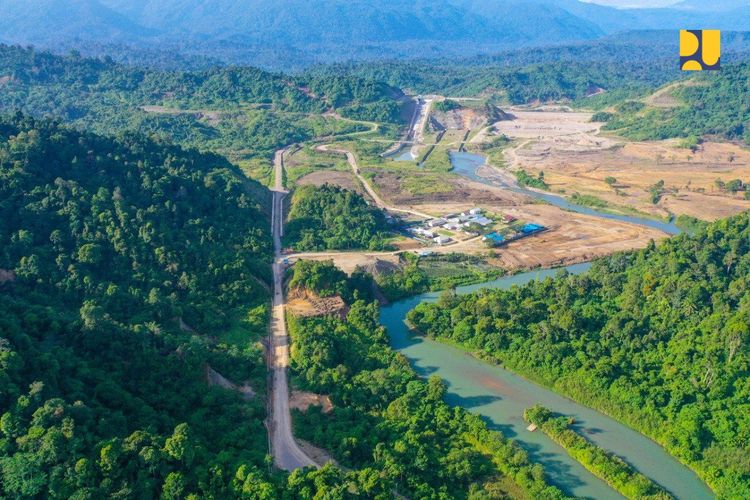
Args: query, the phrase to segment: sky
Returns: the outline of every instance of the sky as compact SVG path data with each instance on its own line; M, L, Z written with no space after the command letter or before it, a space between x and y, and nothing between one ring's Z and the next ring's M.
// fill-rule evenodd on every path
M616 7L662 7L672 5L679 2L679 0L583 0L583 1Z

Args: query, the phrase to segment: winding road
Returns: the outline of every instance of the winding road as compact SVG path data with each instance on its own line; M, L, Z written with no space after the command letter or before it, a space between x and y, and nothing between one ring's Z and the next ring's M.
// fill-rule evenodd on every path
M274 185L272 189L272 214L271 219L274 249L273 276L274 285L269 344L269 363L272 375L269 427L272 454L276 467L289 471L302 467L319 466L314 460L303 451L294 439L289 404L289 389L287 371L289 364L289 341L285 319L285 299L283 291L284 259L282 255L283 217L284 199L288 193L284 188L283 182L284 172L284 156L286 149L276 151L274 159ZM341 149L331 149L327 146L318 146L319 150L344 154L354 174L378 207L389 212L405 213L425 218L433 218L430 215L416 211L388 206L360 173L356 158L350 151ZM303 253L286 256L290 259L312 256L336 255L341 252Z
M269 430L271 443L271 450L275 464L278 468L291 471L300 467L318 466L299 446L293 436L289 400L289 390L287 376L287 369L289 365L289 340L286 328L285 315L285 299L283 291L283 282L284 266L281 254L281 238L283 234L283 200L287 194L283 186L283 175L284 149L276 152L274 160L275 182L272 191L272 228L274 247L273 277L274 287L271 324L269 357L272 374L272 380Z

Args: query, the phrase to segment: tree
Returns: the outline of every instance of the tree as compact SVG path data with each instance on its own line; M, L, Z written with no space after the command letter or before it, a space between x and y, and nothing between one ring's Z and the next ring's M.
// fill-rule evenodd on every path
M166 477L162 489L161 498L168 500L179 500L185 498L186 482L181 472L175 471L169 473Z
M181 423L175 427L174 431L171 437L167 438L164 447L164 451L173 459L182 463L186 467L190 467L195 457L195 444L191 438L191 434L189 426L185 423Z

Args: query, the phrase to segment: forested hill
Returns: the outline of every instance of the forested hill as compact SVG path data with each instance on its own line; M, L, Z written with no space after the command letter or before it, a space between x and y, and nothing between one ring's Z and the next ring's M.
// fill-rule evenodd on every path
M116 496L131 498L183 498L189 492L225 499L233 487L241 489L246 475L262 487L267 434L263 425L266 370L259 347L248 344L254 332L258 338L266 331L269 270L271 247L267 218L226 159L159 143L133 135L110 139L71 130L55 123L20 117L0 120L0 412L0 498L104 498ZM206 363L238 383L248 380L260 394L255 401L243 402L238 395L205 386ZM224 333L240 328L244 342L235 344ZM179 329L179 317L187 324L201 334Z
M306 73L326 76L345 74L382 82L415 93L473 97L481 94L505 98L513 104L567 100L574 101L586 108L600 107L620 102L623 98L644 97L664 84L685 80L694 75L681 71L675 63L675 54L679 53L678 40L673 30L652 30L648 31L631 31L596 40L550 47L539 47L508 50L491 55L407 60L359 61L309 68ZM722 32L722 64L727 68L747 60L750 53L750 32Z
M509 50L492 55L433 59L356 62L311 68L308 72L327 74L350 74L381 81L397 87L424 94L434 93L457 96L475 96L479 94L504 95L512 102L518 104L538 100L580 99L601 88L609 93L627 91L632 94L646 91L681 77L681 73L674 63L674 55L678 50L673 31L639 31L626 33L589 42L558 46ZM726 34L723 58L736 57L750 48L739 34Z
M422 383L404 359L389 348L385 331L377 324L378 304L363 302L373 290L369 277L359 272L351 280L330 264L294 267L295 281L315 288L322 276L352 304L346 321L333 316L289 323L302 357L295 356L295 374L306 373L307 384L333 384L336 409L325 417L316 409L295 418L296 431L327 445L353 468L345 470L329 465L286 473L272 469L264 423L267 373L259 340L267 333L269 317L268 264L271 252L266 220L226 160L131 135L114 139L78 132L48 121L19 117L0 121L0 487L0 498L125 498L178 500L188 498L241 499L392 498L397 491L415 498L492 498L505 497L562 499L562 492L546 483L542 468L530 462L525 451L486 427L479 418L443 402L445 389L437 378ZM215 370L237 384L248 383L255 394L244 398L236 391L208 385ZM333 383L345 373L351 373L351 383Z
M124 131L135 130L169 139L177 143L230 155L241 151L243 157L262 156L269 157L274 149L315 136L323 129L320 114L331 111L352 119L401 124L401 92L395 88L356 76L314 76L302 78L270 73L251 67L228 67L194 72L150 70L117 64L110 59L86 58L74 53L67 56L58 56L28 48L0 45L0 112L20 111L38 117L51 116L101 134L114 134Z
M166 45L182 52L245 64L263 64L277 68L352 60L415 57L461 57L532 45L545 45L592 39L626 30L664 29L675 30L691 26L705 26L726 31L750 29L747 0L729 3L705 2L701 9L692 2L665 8L619 9L586 1L564 0L329 0L323 4L305 0L84 0L0 0L0 40L24 44L35 43L53 47L121 44L125 53L141 47L147 50Z
M456 342L582 402L613 415L657 440L676 456L696 468L721 498L750 498L750 290L750 213L712 224L694 236L681 235L639 252L618 254L594 263L589 272L579 276L565 275L505 291L485 290L465 296L445 295L437 305L420 305L408 316L414 327L430 336Z
M750 103L747 98L750 93L750 62L724 66L720 71L704 73L680 84L671 86L664 91L671 104L655 107L638 103L634 106L630 103L620 107L607 124L606 128L636 139L660 139L676 137L691 137L698 138L705 135L714 135L733 140L743 140L750 145Z
M73 52L65 57L38 50L0 44L0 78L5 92L18 98L28 86L64 85L69 87L69 91L120 92L120 97L133 104L172 105L179 108L204 108L227 109L246 104L268 104L287 111L320 112L333 108L338 109L348 105L365 103L399 96L398 90L372 81L353 77L303 79L265 71L250 66L217 68L191 72L150 70L116 63L110 58L87 58ZM64 95L54 100L60 111L67 111ZM5 97L3 105L14 102ZM40 100L33 105L41 105L44 101Z

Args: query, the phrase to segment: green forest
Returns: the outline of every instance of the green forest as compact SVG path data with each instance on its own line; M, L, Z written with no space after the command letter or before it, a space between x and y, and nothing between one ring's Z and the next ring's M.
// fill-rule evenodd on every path
M333 316L290 318L292 385L304 390L330 395L335 408L330 414L323 413L319 407L312 407L305 413L296 411L294 416L295 434L330 451L341 464L367 477L366 490L358 489L365 496L377 495L391 497L390 492L395 491L410 498L502 498L508 495L550 499L564 497L557 488L547 485L542 468L529 462L526 452L497 432L490 432L480 418L462 409L448 406L443 400L446 389L439 377L420 380L405 358L390 348L387 333L379 323L379 304L365 300L367 288L362 289L362 284L350 283L329 263L299 271L298 282L311 282L312 290L319 293L330 288L344 290L355 287L355 298L349 300L350 309L345 319ZM326 277L319 288L309 278L316 275Z
M311 498L321 491L345 493L359 478L337 470L298 471L291 475L270 472L265 425L266 367L258 341L267 332L271 248L267 216L259 207L264 201L258 186L238 175L225 159L130 135L110 139L75 131L52 122L18 116L0 121L0 491L2 498L248 498ZM249 401L231 391L206 386L208 366L237 383L249 382L257 395Z
M621 106L614 116L607 117L605 129L615 131L627 137L639 140L647 139L686 138L699 138L707 135L733 140L741 140L750 145L750 108L747 97L750 92L750 63L744 63L726 66L719 72L707 72L686 84L678 86L669 93L677 100L675 107L667 108Z
M85 58L76 53L60 56L34 49L0 44L0 112L21 111L36 117L53 117L100 134L112 135L125 131L136 131L170 140L176 143L230 155L233 160L270 156L274 149L311 138L360 131L362 126L338 119L335 114L323 118L322 113L333 112L350 119L381 122L396 128L401 124L401 92L389 86L359 77L312 76L308 78L287 76L249 67L220 67L202 71L161 71L117 64L109 58Z
M368 204L360 194L334 185L325 184L319 187L311 186L301 186L295 189L292 195L284 237L284 244L299 251L342 250L358 249L381 250L388 248L388 224L384 213L379 209Z
M78 54L58 55L28 47L0 46L0 498L257 498L261 499L422 498L564 498L523 449L475 415L443 402L448 387L437 377L421 380L403 356L389 347L387 331L379 324L379 302L489 279L505 272L488 264L489 257L448 254L419 256L406 250L392 269L345 273L329 262L299 261L287 270L287 288L313 291L319 297L340 296L346 305L340 315L288 318L291 347L292 387L330 396L334 409L329 414L316 407L294 414L295 435L329 451L339 464L287 473L274 469L268 446L266 338L270 324L273 250L270 217L271 156L280 148L304 142L309 150L339 139L363 156L364 175L371 176L387 162L377 155L404 130L407 93L480 96L489 120L501 119L498 105L556 101L596 109L605 129L632 139L685 138L684 147L698 148L704 136L750 143L750 63L728 64L719 72L699 75L671 88L674 106L651 107L641 98L681 76L673 59L663 59L645 37L639 43L630 39L453 60L377 61L318 66L293 74L196 62L193 69L151 69ZM462 297L448 290L436 304L420 304L408 317L416 333L453 343L607 414L648 435L697 472L721 498L750 498L750 212L710 224L682 215L675 222L690 233L595 261L584 275L566 274L506 290L481 290ZM297 252L390 251L400 224L356 191L326 184L296 185L286 200L283 245ZM584 465L629 497L668 497L661 488L576 433L565 418L536 407L526 415ZM448 146L435 149L421 167L435 175L449 167ZM295 175L327 168L350 169L341 157L320 166L302 153ZM518 184L546 189L545 177L518 170ZM717 181L717 188L734 193L747 187L741 179ZM250 393L218 387L216 376L251 389ZM435 110L446 112L464 105L449 99L435 103ZM654 203L664 194L662 180L649 189Z
M435 305L422 304L409 314L409 320L418 332L453 342L613 416L657 440L673 454L694 467L722 498L747 498L750 494L750 311L750 215L746 213L697 230L694 235L681 235L637 252L617 254L595 262L589 272L578 276L561 273L558 277L504 291L485 290L461 297L448 293Z
M616 102L626 97L640 96L668 82L682 77L671 55L671 47L665 50L664 33L624 34L616 38L562 47L519 49L496 54L462 58L458 57L407 60L383 60L319 66L311 68L307 73L324 75L347 74L384 82L392 86L423 94L436 93L446 95L470 97L486 95L514 104L522 104L536 101L569 100L583 105ZM601 95L599 88L607 91Z

